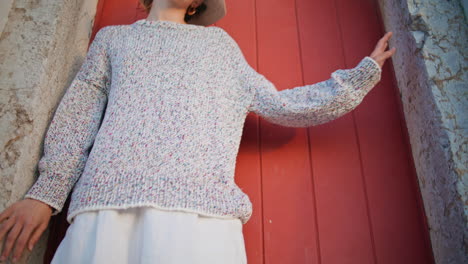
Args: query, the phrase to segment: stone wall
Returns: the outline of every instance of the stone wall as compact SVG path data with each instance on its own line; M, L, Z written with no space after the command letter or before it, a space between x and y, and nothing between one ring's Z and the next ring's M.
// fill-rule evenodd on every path
M400 91L414 158L428 222L435 259L437 264L468 263L468 188L467 152L468 108L468 63L468 29L464 10L460 0L447 1L435 0L403 0L397 1L379 0L380 9L385 27L385 31L392 31L394 35L389 45L397 47L397 52L392 58L398 86Z
M0 37L0 140L2 148L0 154L0 209L2 210L16 201L20 200L35 180L37 162L42 152L43 139L51 118L63 94L81 65L86 54L90 38L98 0L86 0L82 1L68 0L38 0L2 0L1 4ZM43 235L31 254L23 254L23 260L30 259L29 263L42 263L48 232L47 230Z

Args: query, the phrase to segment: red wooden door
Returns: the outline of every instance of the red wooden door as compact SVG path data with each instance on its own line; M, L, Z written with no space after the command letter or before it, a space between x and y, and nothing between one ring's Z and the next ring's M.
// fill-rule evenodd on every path
M271 124L252 113L247 118L236 167L236 182L249 195L254 207L253 218L243 227L249 263L361 263L400 263L434 263L423 209L397 90L390 61L384 66L381 81L354 111L332 122L309 128L287 128ZM215 24L229 32L238 42L251 65L277 85L278 91L328 79L334 70L353 67L365 56L370 54L379 38L385 34L375 0L333 1L307 0L227 0L227 16ZM105 25L129 24L146 16L137 0L100 0L93 33Z

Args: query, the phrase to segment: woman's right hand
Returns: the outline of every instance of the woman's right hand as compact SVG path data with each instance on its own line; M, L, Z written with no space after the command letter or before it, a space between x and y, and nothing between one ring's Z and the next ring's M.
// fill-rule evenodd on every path
M20 258L27 243L30 252L42 234L46 230L52 214L53 208L47 204L35 199L26 198L13 204L0 213L0 242L6 237L0 259L2 261L6 260L12 249L15 242L15 248L12 257L14 262Z
M384 65L385 61L394 55L396 51L396 49L394 46L391 50L386 50L389 44L388 43L389 39L393 36L393 32L387 32L378 42L375 47L373 52L369 55L372 59L378 63L381 69L382 69L383 65Z

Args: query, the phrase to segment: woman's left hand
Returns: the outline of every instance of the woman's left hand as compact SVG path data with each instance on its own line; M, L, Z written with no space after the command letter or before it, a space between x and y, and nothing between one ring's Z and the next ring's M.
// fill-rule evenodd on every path
M395 53L396 49L395 47L389 50L385 51L385 50L388 46L388 41L391 37L393 33L391 32L387 32L378 42L374 50L371 54L370 57L376 61L380 66L380 68L382 68L385 61L389 58Z

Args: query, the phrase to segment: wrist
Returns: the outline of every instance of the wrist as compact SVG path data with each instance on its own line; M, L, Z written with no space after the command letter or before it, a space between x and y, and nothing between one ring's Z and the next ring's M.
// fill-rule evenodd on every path
M370 58L373 63L378 67L380 71L382 70L382 66L378 63L375 57L371 56L366 56L369 58Z

